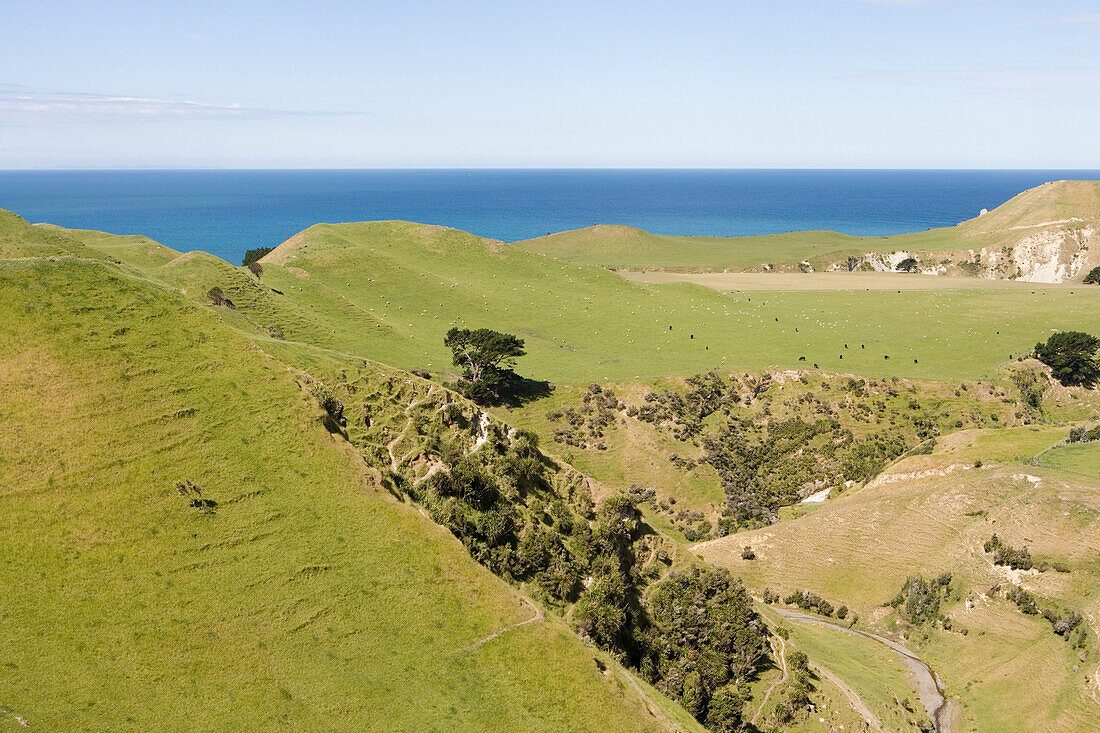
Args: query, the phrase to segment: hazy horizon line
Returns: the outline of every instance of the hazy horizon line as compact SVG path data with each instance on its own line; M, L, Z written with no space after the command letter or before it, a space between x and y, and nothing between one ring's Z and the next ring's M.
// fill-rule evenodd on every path
M625 167L526 166L499 166L456 167L436 166L377 167L239 167L217 166L168 166L108 167L88 166L84 167L0 168L0 173L99 172L343 172L471 172L476 171L529 172L731 172L767 171L772 172L863 172L867 171L900 172L1089 172L1100 173L1100 168L1032 167L888 167L846 167L826 166L792 167L787 166L775 167L752 166L744 167L701 167L697 166L677 167L651 167L647 166Z

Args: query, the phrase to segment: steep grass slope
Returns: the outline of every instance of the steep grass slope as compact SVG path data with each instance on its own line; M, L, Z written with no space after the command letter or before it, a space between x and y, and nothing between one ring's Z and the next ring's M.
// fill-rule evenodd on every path
M538 617L529 602L473 562L455 538L381 490L363 459L320 426L320 412L289 370L206 309L113 265L67 258L0 261L0 508L5 530L0 552L0 658L0 725L14 725L16 716L44 730L261 729L418 731L547 730L661 730L669 726L664 713L655 716L615 664L602 674L591 651L561 624ZM211 513L194 509L176 485L189 479L216 505Z
M515 246L571 262L626 269L715 270L797 270L800 262L805 262L803 269L822 270L840 267L850 256L866 261L868 266L890 269L904 257L913 254L929 272L948 263L952 272L959 270L964 274L1003 278L1023 276L1038 281L1058 281L1084 275L1086 264L1096 264L1087 246L1100 220L1100 181L1058 181L1025 191L991 212L951 227L885 237L851 236L830 232L811 231L747 237L693 237L656 235L625 226L598 226L517 242ZM1059 267L1047 272L1030 261L1039 258L1058 262ZM894 253L906 253L894 259L863 257L868 253ZM975 263L972 249L981 253Z

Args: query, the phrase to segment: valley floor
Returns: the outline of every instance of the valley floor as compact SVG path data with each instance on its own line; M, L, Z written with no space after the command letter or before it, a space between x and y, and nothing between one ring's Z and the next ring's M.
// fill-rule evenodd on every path
M898 273L864 273L852 272L792 273L715 272L690 273L654 270L648 271L618 270L619 275L628 281L661 284L682 282L695 284L721 291L849 291L888 290L911 291L942 290L1060 290L1088 288L1080 283L1053 284L993 279Z

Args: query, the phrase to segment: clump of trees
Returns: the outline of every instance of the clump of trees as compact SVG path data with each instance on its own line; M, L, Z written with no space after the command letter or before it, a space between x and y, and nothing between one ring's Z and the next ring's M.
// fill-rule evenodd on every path
M270 247L260 247L247 250L244 256L242 263L243 266L248 267L257 262L268 254L273 251L274 248Z
M827 617L832 616L834 612L834 608L832 604L823 598L808 590L803 590L799 591L794 591L783 599L784 603L791 605L796 605L801 609L805 611L813 611Z
M1035 357L1051 368L1053 376L1063 385L1092 387L1100 378L1100 367L1097 363L1096 354L1100 344L1100 339L1087 333L1076 331L1066 331L1053 334L1046 342L1036 344Z
M752 607L752 600L738 579L723 570L695 568L675 572L652 587L647 603L650 624L644 635L642 671L659 689L676 699L701 722L716 731L736 731L742 724L742 708L748 697L747 685L766 656L768 631Z
M1060 636L1068 640L1072 639L1075 647L1083 647L1088 633L1081 625L1082 615L1076 611L1059 609L1054 607L1043 607L1035 596L1019 586L1014 585L1005 590L1005 598L1013 602L1022 613L1029 615L1040 615L1050 623L1053 631Z
M1067 438L1067 443L1073 443L1090 442L1100 440L1100 424L1090 429L1083 426L1077 427L1071 429Z
M949 593L952 576L950 572L946 572L929 581L918 575L908 578L896 596L887 604L897 610L907 621L915 626L922 626L942 619L941 605Z
M1026 546L1021 548L1015 548L1005 543L994 533L990 539L985 542L983 548L986 553L994 553L994 564L1007 566L1016 570L1030 570L1034 564L1029 550Z
M1092 269L1085 277L1083 281L1086 284L1100 284L1100 265Z
M460 390L468 397L478 402L487 403L500 399L510 384L517 379L513 368L517 359L525 355L524 340L512 335L484 328L476 330L453 328L446 334L444 345L451 350L454 365L462 368L463 381L459 383Z

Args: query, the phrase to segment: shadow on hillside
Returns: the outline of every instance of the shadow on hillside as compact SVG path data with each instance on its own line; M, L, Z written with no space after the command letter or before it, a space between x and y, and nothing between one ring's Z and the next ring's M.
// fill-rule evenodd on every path
M501 404L514 408L519 407L531 402L548 397L553 393L554 387L550 382L531 379L512 374L504 383L499 386L497 391Z

